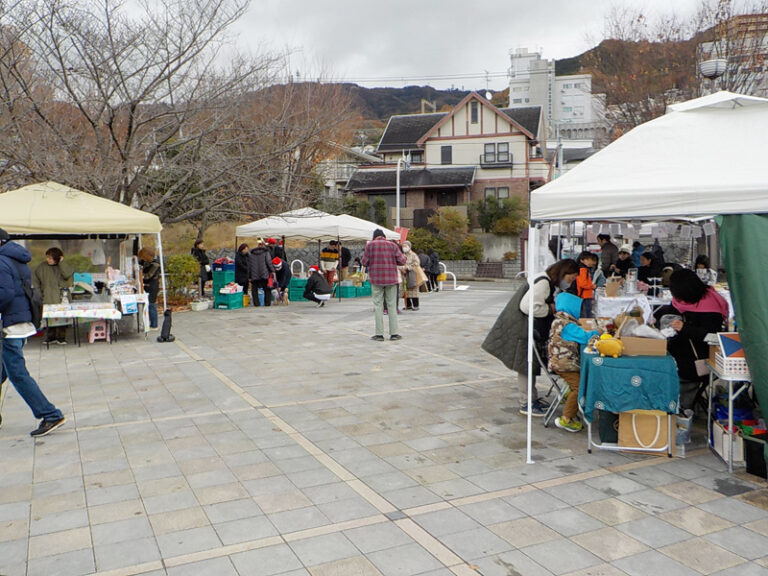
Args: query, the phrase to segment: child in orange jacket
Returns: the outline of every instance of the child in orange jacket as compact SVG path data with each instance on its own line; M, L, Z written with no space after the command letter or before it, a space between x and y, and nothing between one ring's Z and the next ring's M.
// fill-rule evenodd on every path
M576 291L576 295L583 300L582 312L581 317L592 317L592 304L594 300L595 290L596 287L592 279L596 267L598 262L598 258L596 254L586 251L580 254L578 259L579 265L579 274L575 283Z

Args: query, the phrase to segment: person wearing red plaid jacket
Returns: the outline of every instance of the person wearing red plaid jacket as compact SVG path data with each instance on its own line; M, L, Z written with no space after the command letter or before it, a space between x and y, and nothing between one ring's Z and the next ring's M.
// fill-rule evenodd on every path
M375 335L370 339L378 341L384 341L383 329L384 301L390 313L388 313L390 340L397 340L402 339L398 332L398 322L397 315L393 312L397 310L397 303L399 276L398 266L403 266L406 261L406 257L397 244L386 239L384 232L380 229L376 229L373 234L373 239L366 244L361 264L366 267L372 290L375 320Z

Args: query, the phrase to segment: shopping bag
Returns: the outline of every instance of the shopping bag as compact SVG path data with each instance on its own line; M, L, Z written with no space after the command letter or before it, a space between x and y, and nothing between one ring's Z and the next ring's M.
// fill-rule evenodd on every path
M666 446L668 442L668 416L665 412L653 410L632 410L619 414L619 429L618 436L619 446L636 448L655 449ZM658 452L647 452L653 454L661 454Z
M447 275L444 273L437 275L437 281L442 282L447 280Z

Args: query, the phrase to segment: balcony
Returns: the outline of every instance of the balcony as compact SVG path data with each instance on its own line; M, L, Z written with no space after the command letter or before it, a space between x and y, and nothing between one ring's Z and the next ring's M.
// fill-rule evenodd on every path
M512 168L513 164L512 157L510 153L503 152L505 153L487 153L481 154L479 163L481 167L486 169L501 168Z

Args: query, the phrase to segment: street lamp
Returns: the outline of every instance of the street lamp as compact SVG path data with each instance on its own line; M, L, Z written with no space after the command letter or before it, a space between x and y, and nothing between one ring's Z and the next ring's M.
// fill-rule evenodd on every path
M405 164L406 170L410 170L410 152L407 157L403 153L403 156L397 160L396 173L396 229L400 227L400 174L401 166L404 160Z

